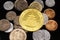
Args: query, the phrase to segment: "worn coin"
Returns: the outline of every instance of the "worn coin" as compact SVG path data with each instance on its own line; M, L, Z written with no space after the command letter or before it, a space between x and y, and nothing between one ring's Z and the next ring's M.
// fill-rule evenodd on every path
M6 18L11 21L15 19L16 15L17 14L13 11L9 11L8 13L7 11Z
M35 1L33 1L29 6L28 8L32 9L36 9L40 11L42 11L42 7L43 8L41 4L39 2Z
M10 34L9 38L11 39L9 40L26 40L27 36L24 30L20 29L14 29Z
M43 26L44 19L42 13L39 11L35 9L26 9L26 10L22 12L19 18L19 22L23 29L27 30L28 31L35 31L39 29Z
M6 19L1 19L0 22L0 31L5 31L10 28L10 22Z
M53 9L49 8L44 11L44 12L48 17L49 18L51 19L55 17L55 11Z
M46 30L47 29L50 31L55 31L58 27L58 26L57 22L53 20L49 20L47 24L44 26L46 26Z
M5 10L9 10L13 9L14 5L12 1L6 1L3 5L3 6Z

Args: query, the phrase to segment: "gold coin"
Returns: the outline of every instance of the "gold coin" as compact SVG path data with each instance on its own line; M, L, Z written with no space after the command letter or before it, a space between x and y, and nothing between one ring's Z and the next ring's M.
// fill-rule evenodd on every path
M7 11L6 18L11 21L15 19L16 15L17 14L13 11L9 11L8 13Z
M43 24L44 20L42 19L44 19L42 13L39 11L35 9L28 9L24 11L21 13L21 14L19 18L19 22L23 29L27 30L28 31L35 31L41 28Z
M35 1L31 3L28 8L31 8L36 9L40 11L42 11L43 7L42 6L39 2Z
M53 9L49 8L45 10L44 13L46 13L49 18L51 19L55 17L55 11Z
M26 40L27 36L24 30L20 29L14 29L10 34L9 38L11 39L9 40Z
M10 22L6 19L1 19L0 22L0 31L5 31L9 29L10 27Z
M49 20L47 24L45 25L47 29L51 31L55 31L58 27L58 26L57 22L53 20Z

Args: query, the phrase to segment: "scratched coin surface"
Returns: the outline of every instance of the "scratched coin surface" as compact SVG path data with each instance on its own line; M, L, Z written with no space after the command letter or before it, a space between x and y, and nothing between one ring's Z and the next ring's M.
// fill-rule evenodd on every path
M10 23L10 28L4 32L8 33L12 31L13 31L13 25L14 24Z
M8 13L7 11L6 18L11 21L15 19L16 15L17 14L13 11L9 11Z
M58 27L58 26L57 22L53 20L49 20L47 24L44 26L46 26L46 30L47 29L50 31L55 31Z
M16 0L15 3L15 8L20 11L24 10L28 8L28 4L26 0Z
M35 32L33 32L33 40L50 40L51 35L50 34L47 30L43 29L41 30L39 30Z
M10 34L9 38L11 39L9 40L26 40L27 36L24 30L20 29L14 29Z
M45 9L44 13L49 17L47 18L53 19L55 16L55 11L53 9L49 8L47 9Z
M6 19L1 19L0 22L0 31L5 31L10 28L10 22Z
M36 10L42 11L42 7L43 8L41 4L39 2L35 1L33 1L29 6L28 8L33 9L31 8L36 9L38 9Z
M28 31L36 31L42 27L43 25L44 20L42 19L44 19L42 13L39 11L35 9L26 9L26 10L22 12L19 18L19 22L23 29L27 30Z
M5 10L9 10L13 9L14 5L12 1L6 1L3 5L3 6Z
M51 7L55 6L55 0L46 0L45 2L46 6Z

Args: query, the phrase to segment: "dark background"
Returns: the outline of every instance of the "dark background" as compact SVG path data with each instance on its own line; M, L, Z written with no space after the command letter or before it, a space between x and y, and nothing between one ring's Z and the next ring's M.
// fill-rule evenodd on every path
M53 20L57 21L58 25L58 29L57 30L52 32L50 31L49 31L51 35L51 39L49 40L60 40L60 32L59 34L60 30L60 9L59 11L60 7L59 4L60 6L60 1L59 0L55 0L56 3L54 7L50 7L55 10L56 14L55 18ZM9 1L15 2L14 1L16 0L0 0L0 20L5 18L5 16L8 11L3 8L3 6L4 2ZM0 40L9 40L9 34L11 33L7 33L0 31ZM28 32L27 35L27 40L33 40L32 37L32 32ZM19 11L14 8L10 11L14 11L18 14L16 15L21 15L19 14L23 11ZM45 7L44 8L42 12L46 9L48 8L50 8L45 5L45 0L43 0L44 2ZM32 0L27 0L29 4L34 1ZM46 29L45 26L40 29Z

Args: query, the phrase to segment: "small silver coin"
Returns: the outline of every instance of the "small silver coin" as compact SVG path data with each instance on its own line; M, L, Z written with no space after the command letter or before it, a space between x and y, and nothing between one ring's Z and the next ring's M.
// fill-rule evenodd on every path
M44 21L44 25L46 25L46 23L47 23L49 18L48 17L45 13L43 13Z
M3 6L5 10L9 10L13 9L14 5L12 1L6 1L3 5Z
M13 29L13 25L14 24L10 23L10 28L4 32L8 33L11 32Z
M55 1L53 0L46 0L45 2L46 6L51 7L53 7L55 5Z

